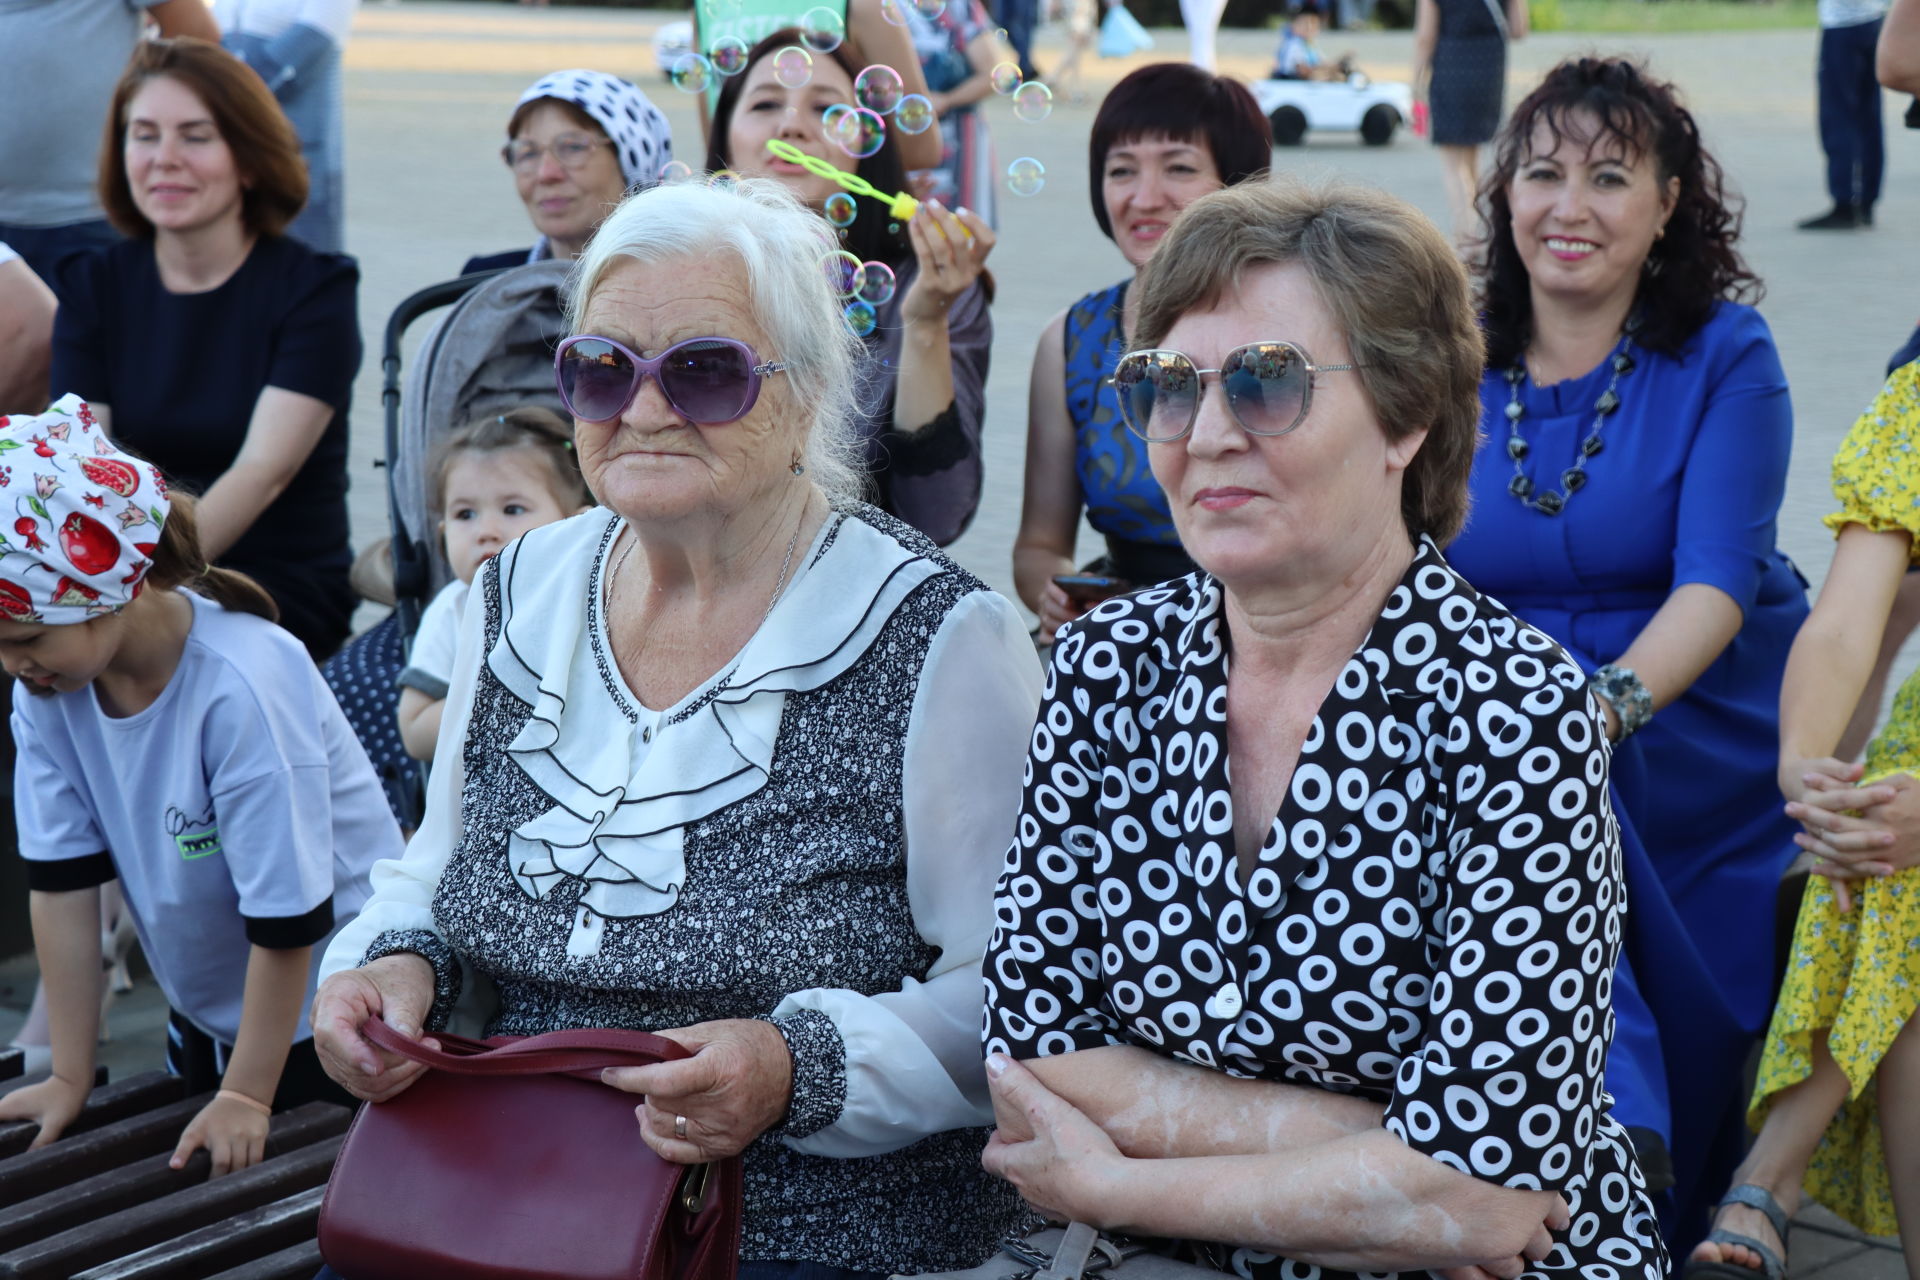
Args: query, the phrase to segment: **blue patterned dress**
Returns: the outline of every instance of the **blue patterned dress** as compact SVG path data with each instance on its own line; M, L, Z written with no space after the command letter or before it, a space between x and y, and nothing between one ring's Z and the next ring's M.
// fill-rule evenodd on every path
M1109 379L1126 346L1122 317L1129 280L1082 297L1066 313L1064 334L1067 410L1076 435L1075 467L1088 520L1107 540L1110 572L1144 586L1184 575L1194 568L1180 544L1164 492L1149 467L1148 445L1126 429Z

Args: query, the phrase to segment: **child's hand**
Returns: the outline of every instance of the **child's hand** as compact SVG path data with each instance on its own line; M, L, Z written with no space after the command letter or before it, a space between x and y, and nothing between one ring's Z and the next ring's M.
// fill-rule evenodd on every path
M250 1167L264 1159L269 1117L238 1099L218 1094L194 1118L183 1133L170 1161L170 1168L181 1169L195 1150L206 1147L212 1159L210 1179Z
M56 1075L46 1080L0 1096L0 1121L33 1121L39 1125L39 1131L29 1149L42 1147L58 1139L80 1113L91 1089L77 1087Z

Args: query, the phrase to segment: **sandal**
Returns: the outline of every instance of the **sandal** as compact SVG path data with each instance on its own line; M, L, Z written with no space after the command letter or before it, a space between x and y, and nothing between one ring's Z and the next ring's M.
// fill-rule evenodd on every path
M1706 1243L1738 1245L1753 1251L1760 1257L1762 1265L1759 1271L1736 1262L1689 1259L1682 1270L1682 1280L1704 1280L1710 1276L1718 1280L1784 1280L1786 1269L1783 1257L1773 1249L1750 1237L1736 1232L1715 1228L1706 1237ZM1784 1251L1788 1235L1788 1216L1771 1193L1761 1186L1749 1183L1732 1187L1714 1211L1734 1205L1753 1208L1765 1215Z

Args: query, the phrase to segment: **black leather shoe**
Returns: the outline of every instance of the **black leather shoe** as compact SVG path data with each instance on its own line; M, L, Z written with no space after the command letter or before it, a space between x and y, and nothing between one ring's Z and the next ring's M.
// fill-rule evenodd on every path
M1865 222L1853 206L1837 205L1829 213L1798 222L1797 227L1802 230L1825 230L1854 229L1864 225L1870 225L1870 214Z

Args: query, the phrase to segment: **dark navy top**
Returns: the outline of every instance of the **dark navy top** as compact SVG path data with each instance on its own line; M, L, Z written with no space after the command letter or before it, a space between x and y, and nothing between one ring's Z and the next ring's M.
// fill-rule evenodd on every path
M279 604L283 624L320 656L347 637L354 598L348 579L351 558L346 497L349 399L362 352L357 316L358 265L348 256L316 252L291 237L261 237L232 278L205 293L175 294L162 285L151 241L131 240L71 260L55 322L52 386L111 406L115 441L159 466L173 483L202 494L237 458L261 392L270 386L314 397L335 411L314 450L289 485L220 560L258 579Z

